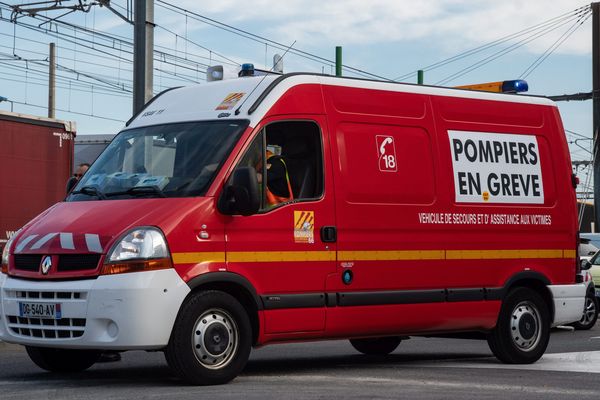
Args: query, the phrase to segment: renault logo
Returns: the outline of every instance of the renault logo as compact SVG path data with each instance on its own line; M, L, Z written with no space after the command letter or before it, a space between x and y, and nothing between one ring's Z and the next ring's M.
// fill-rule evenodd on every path
M46 256L42 259L41 266L41 271L43 275L47 275L52 266L52 257L50 256Z

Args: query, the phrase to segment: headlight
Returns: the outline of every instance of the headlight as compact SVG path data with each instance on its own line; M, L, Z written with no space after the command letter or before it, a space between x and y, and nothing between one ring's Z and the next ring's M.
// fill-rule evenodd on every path
M136 272L168 268L172 268L172 264L169 251L163 235L157 228L149 227L144 227L133 230L124 235L121 240L114 245L107 255L105 264L102 270L102 274L114 274L130 272Z
M17 236L18 232L17 232L11 236L4 247L2 252L1 263L1 272L5 274L8 274L9 253L9 250L15 237Z

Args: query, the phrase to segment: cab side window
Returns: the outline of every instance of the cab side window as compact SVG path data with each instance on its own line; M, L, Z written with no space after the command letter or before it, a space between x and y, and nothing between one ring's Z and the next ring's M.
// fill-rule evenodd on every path
M240 162L239 166L250 166L256 169L261 193L261 210L265 211L286 203L320 198L323 193L323 161L320 129L316 123L308 121L286 121L269 124L261 130Z

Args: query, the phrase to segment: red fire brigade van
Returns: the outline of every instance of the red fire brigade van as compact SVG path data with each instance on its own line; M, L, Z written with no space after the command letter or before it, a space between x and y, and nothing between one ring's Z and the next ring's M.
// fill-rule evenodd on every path
M171 90L156 97L108 146L66 200L43 212L13 237L2 257L0 340L25 345L31 360L48 371L78 371L92 366L102 350L163 350L174 373L194 384L218 384L231 380L242 371L253 346L294 341L346 338L362 354L390 354L404 337L446 335L486 338L494 355L505 363L531 363L543 356L552 326L581 319L585 289L576 279L578 267L575 192L568 149L557 107L548 99L306 74L244 77Z

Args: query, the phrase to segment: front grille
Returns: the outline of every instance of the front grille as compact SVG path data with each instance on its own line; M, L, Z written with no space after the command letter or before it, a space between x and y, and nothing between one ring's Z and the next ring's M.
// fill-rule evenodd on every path
M27 255L14 255L15 267L17 270L30 271L35 272L39 270L42 257L42 255L32 255L27 254Z
M82 337L85 331L86 323L86 318L64 318L58 319L36 318L28 318L6 312L6 320L8 327L13 334L25 337L30 337L48 339L69 339ZM87 301L87 292L83 291L46 291L8 290L4 292L4 301L15 301L54 302L62 304L63 311L69 305L81 304ZM18 314L18 307L14 310Z
M69 272L85 270L93 270L97 268L101 256L98 254L62 254L58 256L58 265L56 269L59 272ZM15 269L18 270L33 272L38 272L40 269L40 265L43 255L33 254L35 255L27 254L23 255L15 255Z
M65 318L57 320L34 318L27 318L8 315L8 327L14 334L29 337L52 339L60 339L77 338L82 336L85 329L86 319L78 318Z
M57 269L59 273L60 272L83 270L92 270L97 268L100 259L100 255L94 254L66 254L59 256L59 261Z

